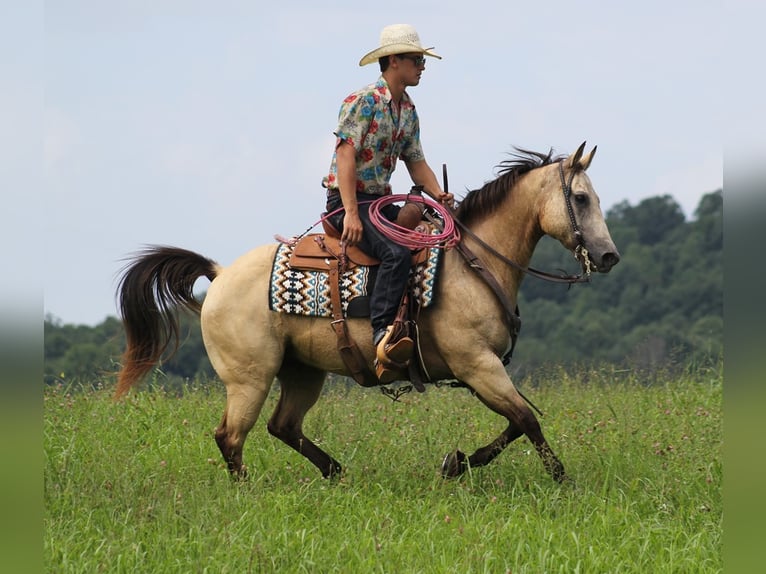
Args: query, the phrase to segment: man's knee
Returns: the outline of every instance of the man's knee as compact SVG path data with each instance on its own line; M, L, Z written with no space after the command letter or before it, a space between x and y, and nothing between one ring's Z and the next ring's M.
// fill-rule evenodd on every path
M392 243L389 248L391 254L390 259L396 268L409 268L412 256L409 248L396 244Z

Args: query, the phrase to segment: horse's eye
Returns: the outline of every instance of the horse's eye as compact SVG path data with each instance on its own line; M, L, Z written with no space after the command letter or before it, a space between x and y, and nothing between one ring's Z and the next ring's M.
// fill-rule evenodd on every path
M574 196L574 200L577 205L581 206L585 206L588 202L588 198L586 194L575 194Z

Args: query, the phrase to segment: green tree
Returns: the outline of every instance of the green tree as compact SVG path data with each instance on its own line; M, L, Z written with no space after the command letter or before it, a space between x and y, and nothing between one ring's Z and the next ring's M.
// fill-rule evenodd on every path
M568 288L528 278L522 283L520 298L523 327L514 369L525 373L551 360L567 362L606 361L629 364L641 368L652 368L664 362L674 361L679 364L722 354L721 332L717 327L723 324L722 219L722 189L702 197L692 222L685 221L679 206L670 196L650 198L633 207L627 202L619 203L606 214L609 230L622 255L622 261L606 276L593 275L590 284ZM533 266L550 271L570 264L571 256L554 241L544 238L533 258Z

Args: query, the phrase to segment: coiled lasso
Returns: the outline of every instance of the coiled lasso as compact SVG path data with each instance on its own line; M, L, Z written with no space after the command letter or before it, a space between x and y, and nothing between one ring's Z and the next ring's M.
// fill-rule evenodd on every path
M384 196L372 202L369 209L369 217L372 224L384 235L396 243L414 250L425 248L450 248L460 242L460 233L456 226L451 212L448 207L435 201L429 197L415 194L397 194ZM383 206L402 201L406 201L414 203L421 203L437 213L443 222L443 229L432 234L419 226L414 230L403 227L387 219L381 212Z

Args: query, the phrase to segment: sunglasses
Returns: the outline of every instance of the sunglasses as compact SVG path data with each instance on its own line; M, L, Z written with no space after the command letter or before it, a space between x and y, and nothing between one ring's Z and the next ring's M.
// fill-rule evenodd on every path
M397 56L402 59L407 59L412 61L416 67L425 66L426 62L426 57L419 55L415 55L401 54Z

